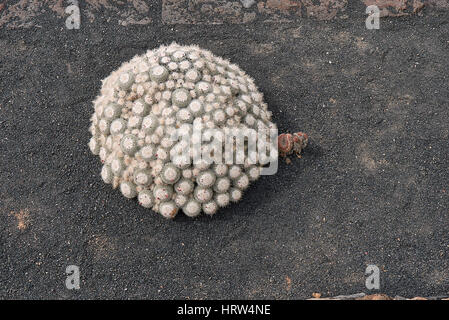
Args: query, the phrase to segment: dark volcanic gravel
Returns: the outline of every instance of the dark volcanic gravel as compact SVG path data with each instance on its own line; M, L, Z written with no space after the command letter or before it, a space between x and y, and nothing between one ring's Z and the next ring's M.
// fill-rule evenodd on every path
M244 24L205 25L201 24L172 25L163 23L160 2L155 0L149 12L150 23L122 26L110 11L90 22L83 19L80 30L67 30L63 19L49 11L32 18L34 26L10 28L4 23L0 31L0 298L39 298L200 299L223 298L310 298L314 291L329 296L362 292L404 296L447 296L449 291L449 11L426 8L418 15L382 18L380 30L366 30L364 6L350 5L341 17L324 21L306 17L287 22L258 20ZM99 92L101 80L125 61L148 50L174 41L184 44L197 44L236 63L254 77L274 115L274 120L282 131L305 130L311 137L311 143L301 159L293 159L291 164L282 163L276 176L264 176L252 185L241 202L222 210L212 218L204 216L195 220L179 215L174 221L167 221L104 184L99 175L101 164L88 150L90 116L93 111L91 102ZM365 287L365 269L371 263L381 269L381 291L369 292ZM78 265L81 272L81 289L72 291L65 289L65 270L68 265Z

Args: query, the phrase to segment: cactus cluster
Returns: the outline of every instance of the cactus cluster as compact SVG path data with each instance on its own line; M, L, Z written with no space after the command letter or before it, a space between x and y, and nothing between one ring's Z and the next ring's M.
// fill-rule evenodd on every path
M135 57L103 80L100 94L93 103L95 111L91 119L90 131L92 135L89 146L92 153L99 156L103 164L101 176L105 183L112 184L113 188L118 188L126 198L136 198L143 207L152 209L166 218L174 218L180 208L188 217L196 217L202 212L212 216L220 208L239 201L251 182L259 178L261 166L246 160L241 164L234 164L199 162L194 163L175 154L186 147L182 142L174 141L171 136L175 130L184 129L187 133L196 125L225 131L233 128L262 130L275 127L263 98L251 78L236 65L196 46L183 46L173 43Z

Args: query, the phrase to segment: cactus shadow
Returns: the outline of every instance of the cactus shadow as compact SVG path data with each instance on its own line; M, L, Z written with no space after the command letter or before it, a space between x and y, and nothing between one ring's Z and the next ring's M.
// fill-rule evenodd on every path
M312 188L314 187L307 184L314 183L306 178L311 172L315 172L317 160L323 156L324 152L323 148L310 139L309 145L304 151L301 159L296 159L296 156L290 157L292 163L288 164L284 160L280 160L278 171L274 176L263 176L251 185L240 202L233 205L232 210L228 210L222 215L217 213L217 219L224 220L232 219L234 214L247 216L256 214L261 211L267 210L275 212L281 212L281 207L290 206L294 204L300 209L302 196L292 198L292 194L298 192ZM298 179L302 181L298 189ZM293 203L295 198L298 203Z

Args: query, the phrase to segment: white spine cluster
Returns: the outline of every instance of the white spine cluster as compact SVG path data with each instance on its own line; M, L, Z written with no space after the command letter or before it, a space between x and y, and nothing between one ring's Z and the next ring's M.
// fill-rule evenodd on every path
M261 166L246 163L229 165L221 163L212 164L204 162L192 163L191 159L178 155L187 146L170 138L175 129L191 135L191 127L202 125L204 128L224 130L228 128L251 129L270 129L275 127L263 98L251 78L237 66L196 46L181 46L174 43L148 52L125 63L104 80L100 95L94 102L95 112L92 117L90 131L92 135L89 146L93 154L98 155L103 163L101 174L103 181L119 189L126 198L136 198L143 207L152 209L167 218L173 218L181 208L188 217L197 217L202 211L209 215L215 214L220 207L225 207L231 202L238 202L251 182L259 178Z

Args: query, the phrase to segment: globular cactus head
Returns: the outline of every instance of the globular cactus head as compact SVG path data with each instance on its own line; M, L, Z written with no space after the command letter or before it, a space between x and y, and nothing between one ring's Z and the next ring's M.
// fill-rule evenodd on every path
M217 161L218 154L210 140L202 144L199 150L189 149L190 143L195 143L194 133L198 128L214 130L213 137L250 129L266 131L277 127L271 122L271 115L252 79L236 65L196 46L183 46L173 43L135 57L103 80L101 93L94 102L95 111L91 119L90 131L92 135L89 146L92 153L99 156L103 165L101 176L105 183L112 184L113 188L118 188L126 198L137 198L140 205L152 209L167 218L174 218L180 209L189 217L196 217L202 212L211 215L232 202L238 202L250 184L259 178L262 165L256 161L249 161L248 138L244 143L246 153L239 163L233 155L225 161L229 154L224 152L220 158L224 161ZM194 157L205 152L215 156L213 164L205 160L193 161ZM179 136L191 137L186 140L173 138L175 133ZM295 137L299 141L305 141L300 137Z

